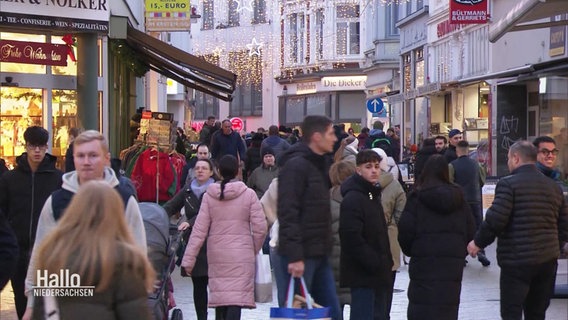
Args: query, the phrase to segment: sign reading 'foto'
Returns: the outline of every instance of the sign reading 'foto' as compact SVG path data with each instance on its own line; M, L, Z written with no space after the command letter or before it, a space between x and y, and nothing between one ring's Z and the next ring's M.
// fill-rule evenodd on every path
M450 24L482 24L487 23L488 17L488 0L450 0Z
M53 65L60 66L67 66L67 53L69 49L68 46L60 44L42 43L28 42L9 40L0 40L0 62L12 62L28 64Z

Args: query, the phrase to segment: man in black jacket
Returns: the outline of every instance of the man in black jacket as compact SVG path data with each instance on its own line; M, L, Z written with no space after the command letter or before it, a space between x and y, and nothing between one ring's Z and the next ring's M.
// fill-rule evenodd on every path
M448 147L444 153L447 162L449 163L456 159L457 159L457 157L456 148L459 141L463 140L463 133L458 129L452 129L448 134L449 139L449 143Z
M486 214L486 218L474 239L468 246L468 251L471 256L475 257L479 250L490 245L498 235L497 260L501 270L500 283L501 317L505 320L520 320L524 311L524 319L544 319L553 293L557 269L557 260L565 243L568 242L568 208L561 190L556 183L539 172L535 165L537 157L537 149L528 141L519 141L511 146L508 153L508 165L511 175L501 179L496 186L495 199Z
M24 293L24 282L32 249L35 239L36 231L41 210L46 200L52 192L60 188L62 181L62 172L55 167L56 157L47 153L49 133L43 127L33 126L26 129L24 133L24 139L26 143L26 151L16 159L17 166L14 170L7 172L0 177L0 208L5 214L17 238L20 251L17 268L11 279L12 289L13 287L17 314L19 318L23 317L26 307L27 299Z
M278 220L280 225L279 232L278 252L280 256L283 269L287 271L294 278L304 277L308 290L316 302L331 309L331 318L335 320L342 318L336 292L332 269L329 260L332 248L331 218L329 190L330 186L329 174L330 158L326 155L333 151L333 146L337 138L334 133L331 120L324 116L311 115L306 117L301 126L303 141L292 146L280 159L281 169L278 178ZM278 286L278 296L283 297L286 293L287 287Z

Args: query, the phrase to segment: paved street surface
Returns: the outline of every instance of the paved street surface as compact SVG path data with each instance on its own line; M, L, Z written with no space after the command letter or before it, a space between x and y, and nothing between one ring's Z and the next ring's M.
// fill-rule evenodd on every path
M481 320L500 319L499 312L499 268L495 262L495 245L493 244L485 250L492 263L490 267L482 267L478 261L468 258L469 263L464 270L464 275L459 316L459 320ZM193 303L191 279L179 277L179 269L176 269L173 274L175 289L175 297L178 307L182 309L185 319L196 319ZM395 288L405 290L394 294L391 319L396 320L406 319L407 300L406 291L409 280L407 267L403 266L397 276ZM8 285L1 294L0 320L16 320L13 302L11 287ZM546 319L553 320L568 320L568 299L553 299L547 313ZM276 306L276 302L271 303L257 304L257 308L252 310L242 310L242 320L269 320L270 307ZM567 260L562 260L559 269L559 280L568 283L568 271ZM209 319L214 319L214 310L209 308ZM345 319L349 319L349 310L346 306ZM273 295L276 297L276 290Z

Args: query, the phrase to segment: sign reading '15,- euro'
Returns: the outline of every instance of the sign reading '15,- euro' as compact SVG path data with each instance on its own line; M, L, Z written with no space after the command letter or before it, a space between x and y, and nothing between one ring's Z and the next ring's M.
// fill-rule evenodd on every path
M190 0L146 0L145 3L146 15L145 13L146 21L146 31L155 31L159 32L164 31L189 31L191 24L190 17L191 9Z
M488 0L450 0L450 24L482 24L487 23L489 15L488 10Z

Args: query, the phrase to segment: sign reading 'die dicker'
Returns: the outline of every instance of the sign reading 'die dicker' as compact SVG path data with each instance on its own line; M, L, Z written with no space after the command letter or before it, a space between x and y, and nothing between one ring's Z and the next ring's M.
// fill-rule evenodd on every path
M488 0L450 0L450 24L482 24L487 23L488 17L489 16L488 9Z

